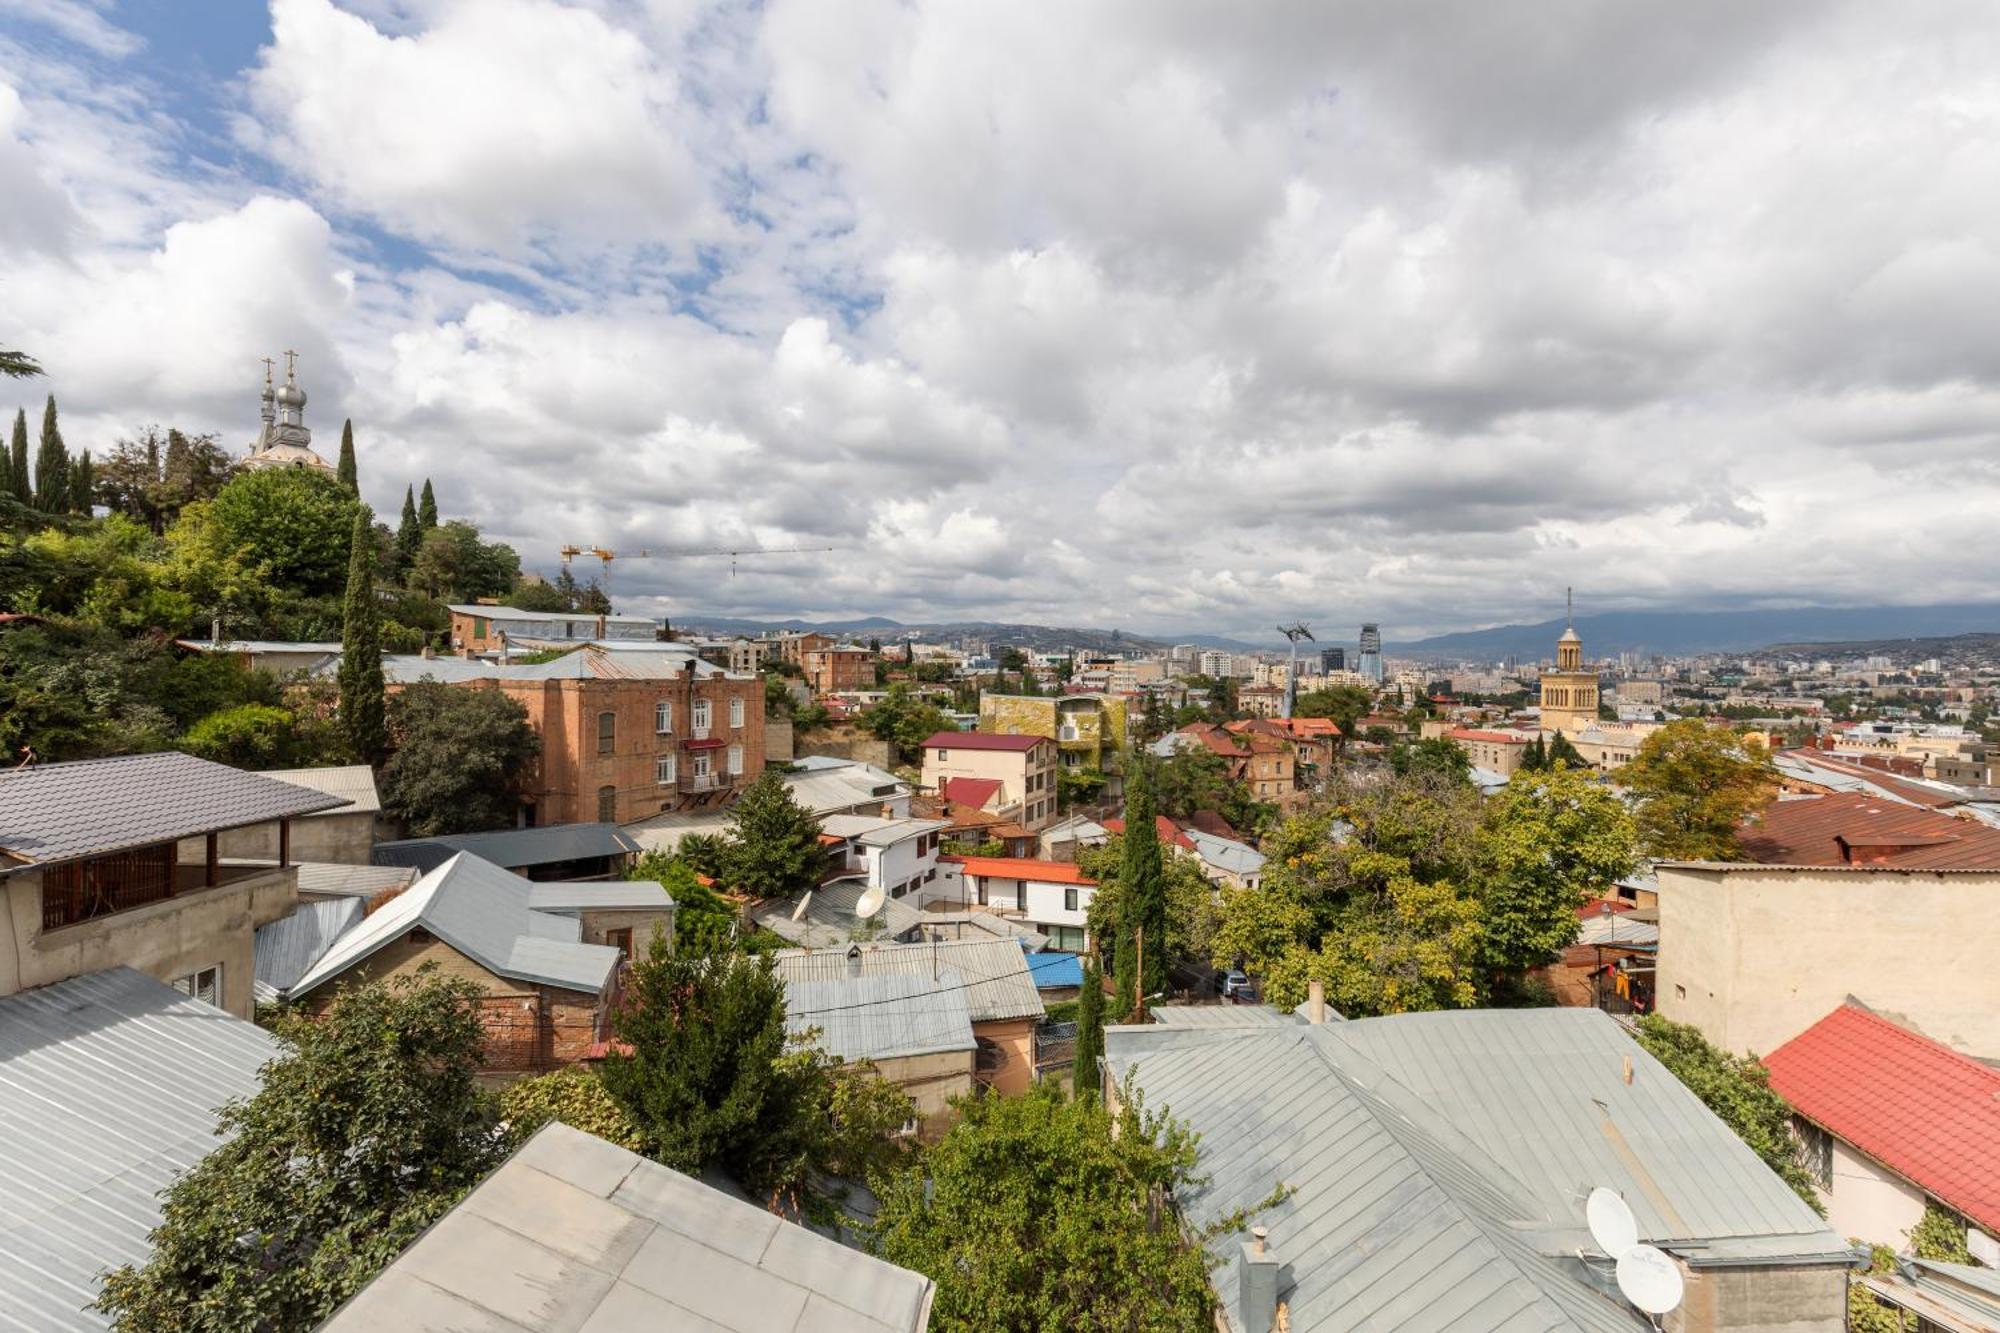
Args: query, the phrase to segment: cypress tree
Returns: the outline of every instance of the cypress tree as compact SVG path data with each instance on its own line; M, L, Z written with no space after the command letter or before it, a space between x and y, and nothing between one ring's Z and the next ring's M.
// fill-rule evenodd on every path
M10 451L9 483L13 497L23 504L32 504L32 481L29 466L28 438L24 409L18 409L12 433Z
M66 513L71 506L70 462L58 423L56 405L52 394L47 398L36 462L34 501L36 508L48 513Z
M358 476L351 419L346 419L343 424L337 470L337 478L350 494L358 497Z
M438 526L438 510L431 481L427 478L422 489L418 512L421 530L428 531Z
M344 735L358 760L379 766L387 755L386 703L381 658L380 612L375 598L373 578L374 556L372 514L366 506L359 506L354 522L344 608L343 651L338 671L339 717Z
M1143 768L1135 768L1128 780L1119 882L1121 905L1114 969L1120 1008L1165 989L1166 897L1162 857L1155 820L1156 814L1149 776ZM1139 964L1139 932L1144 929L1143 973Z
M86 516L91 514L94 501L94 465L90 453L86 448L75 461L71 470L71 492L70 507L74 512Z
M1101 1081L1097 1066L1103 1053L1104 998L1101 972L1095 960L1085 962L1080 996L1072 1072L1073 1093L1076 1099L1098 1100L1101 1095Z
M13 496L11 451L4 442L0 442L0 496Z
M416 506L413 487L406 486L406 493L402 508L396 540L396 563L399 573L405 573L413 563L422 540L423 533Z

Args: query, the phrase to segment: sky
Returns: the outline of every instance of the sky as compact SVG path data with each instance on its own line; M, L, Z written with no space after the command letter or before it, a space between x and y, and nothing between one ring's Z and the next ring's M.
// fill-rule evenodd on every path
M353 418L365 499L392 518L412 481L553 576L562 543L637 549L830 548L744 560L668 556L615 566L620 608L666 614L1000 620L1258 638L1297 618L1336 643L1368 619L1396 637L1558 615L1570 584L1583 611L1989 601L2000 557L2000 13L1986 0L1703 0L1631 5L1588 0L1280 0L1256 6L1142 0L1041 4L484 0L0 0L0 344L36 355L47 379L0 386L0 406L57 395L71 448L104 449L149 423L215 432L239 452L254 434L263 358L294 348L323 454Z

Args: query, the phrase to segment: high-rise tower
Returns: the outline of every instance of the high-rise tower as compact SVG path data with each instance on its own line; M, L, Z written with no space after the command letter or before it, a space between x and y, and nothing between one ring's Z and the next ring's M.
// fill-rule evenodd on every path
M1384 680L1384 674L1379 626L1374 623L1363 623L1359 637L1357 667L1359 673L1378 684Z

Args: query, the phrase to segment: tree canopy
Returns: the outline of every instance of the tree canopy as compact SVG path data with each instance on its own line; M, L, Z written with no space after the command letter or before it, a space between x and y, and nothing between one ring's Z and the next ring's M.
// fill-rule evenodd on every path
M1733 860L1742 856L1736 837L1741 823L1770 801L1778 783L1763 743L1691 717L1672 722L1646 736L1634 758L1620 771L1620 778L1637 800L1636 819L1645 852L1662 859Z
M890 686L884 698L861 716L860 723L872 735L891 744L897 763L910 763L920 758L923 742L940 731L957 731L957 726L937 706L918 697L908 684L899 682Z
M1612 887L1636 862L1636 828L1622 801L1607 787L1572 769L1560 766L1543 772L1520 771L1486 808L1477 838L1485 965L1497 972L1518 972L1544 964L1574 940L1580 924L1577 910Z
M215 532L224 550L239 554L267 580L310 595L336 594L343 589L349 560L356 502L335 479L305 468L268 468L237 474L222 488L211 505Z
M381 657L381 615L374 589L374 548L370 513L365 505L356 508L351 540L351 551L345 602L341 657L338 670L340 720L351 752L365 763L379 766L388 750L385 685Z
M795 895L816 886L827 862L819 841L820 825L816 816L798 803L777 773L767 771L749 786L731 808L730 835L723 863L727 886L759 899Z
M393 752L379 774L382 806L403 821L412 837L500 829L513 821L523 776L541 746L522 705L504 694L485 688L460 688L425 679L403 687L388 703L387 722Z
M737 915L734 908L712 888L702 883L697 870L685 856L655 850L645 853L627 870L626 879L660 882L675 903L675 947L677 951L713 952L727 947Z

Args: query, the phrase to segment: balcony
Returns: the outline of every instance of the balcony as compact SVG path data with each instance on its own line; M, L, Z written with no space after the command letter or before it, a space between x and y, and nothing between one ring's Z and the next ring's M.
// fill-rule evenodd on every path
M729 785L727 775L713 773L700 775L690 773L682 778L681 786L684 791L695 792L710 792L720 790Z

